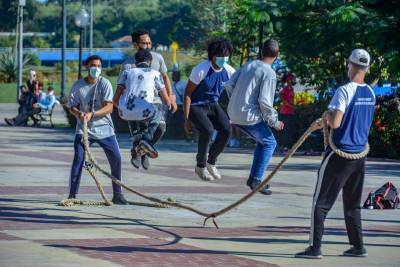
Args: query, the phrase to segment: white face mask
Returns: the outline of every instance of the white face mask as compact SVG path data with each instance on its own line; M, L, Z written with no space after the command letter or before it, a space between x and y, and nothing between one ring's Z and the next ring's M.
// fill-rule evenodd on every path
M97 67L90 67L89 71L89 75L93 78L98 78L100 76L101 72L101 68Z
M227 65L229 58L228 56L224 57L216 57L216 64L221 68L223 68L226 63Z

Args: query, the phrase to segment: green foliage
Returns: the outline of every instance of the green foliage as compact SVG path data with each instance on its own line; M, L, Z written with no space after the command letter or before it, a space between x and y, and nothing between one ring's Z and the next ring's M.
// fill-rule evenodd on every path
M49 42L45 39L44 38L40 38L34 37L36 38L32 38L31 44L32 42L32 47L37 48L50 48L51 46Z
M395 158L400 160L400 91L390 96L377 98L377 105L375 109L375 115L369 138L369 142L371 146L371 156Z
M4 80L4 81L8 83L15 82L17 78L17 74L18 62L13 49L10 49L0 54L0 75ZM32 64L33 61L34 63L34 57L30 54L24 54L22 63L23 67L23 71L28 69Z

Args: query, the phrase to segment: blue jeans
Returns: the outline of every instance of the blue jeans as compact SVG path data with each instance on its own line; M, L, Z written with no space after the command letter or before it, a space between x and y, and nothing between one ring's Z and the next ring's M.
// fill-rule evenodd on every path
M105 153L111 168L111 174L116 178L121 181L121 157L118 144L115 135L103 139L97 140L89 138L89 143L91 144L95 142L99 144L103 149ZM81 177L82 169L84 162L84 147L82 141L82 135L77 134L75 137L74 146L74 158L73 163L71 168L70 179L70 194L76 194L78 193ZM122 191L120 186L114 183L113 184L113 191L114 195Z
M128 121L130 133L132 137L136 135L141 134L144 139L154 145L159 141L164 134L166 129L165 125L164 116L163 110L161 105L155 105L156 111L153 117L140 121Z
M267 124L263 121L259 123L254 125L235 125L238 127L251 138L257 143L254 153L253 161L251 169L250 176L253 180L260 182L264 180L264 173L268 165L277 144L274 136L271 130Z

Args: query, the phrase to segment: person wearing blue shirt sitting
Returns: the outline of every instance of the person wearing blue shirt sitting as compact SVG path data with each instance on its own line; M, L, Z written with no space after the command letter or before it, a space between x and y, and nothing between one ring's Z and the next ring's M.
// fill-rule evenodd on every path
M47 111L52 109L56 102L56 99L54 95L54 88L50 86L48 88L48 92L39 102L34 104L33 106L36 108L40 108L42 110L47 110Z

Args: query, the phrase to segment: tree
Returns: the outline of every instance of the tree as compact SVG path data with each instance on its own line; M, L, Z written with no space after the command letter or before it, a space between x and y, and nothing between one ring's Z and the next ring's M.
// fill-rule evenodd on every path
M282 30L278 32L282 47L282 51L290 68L302 77L305 82L318 88L325 88L330 79L341 85L347 79L346 70L346 60L352 49L361 47L368 50L373 59L369 78L372 80L385 74L385 79L399 80L399 50L400 44L398 35L393 33L399 26L399 13L400 7L398 1L367 0L354 2L332 1L327 0L323 1L312 1L308 2L300 1L282 1L280 7L286 11L277 19L277 23L282 24Z
M16 61L14 50L10 49L0 54L0 75L4 77L7 83L15 82L16 81L16 77L18 65L17 59ZM31 64L33 60L32 56L29 54L24 54L23 61L23 67L24 65L23 71L27 70Z

